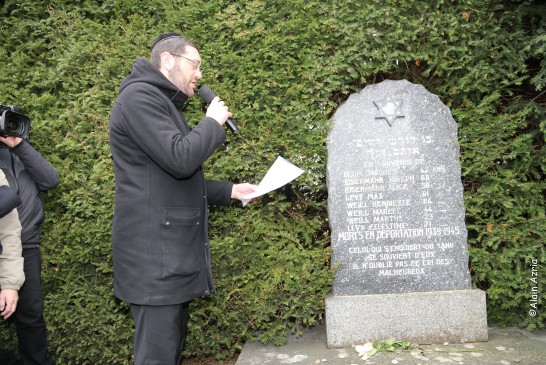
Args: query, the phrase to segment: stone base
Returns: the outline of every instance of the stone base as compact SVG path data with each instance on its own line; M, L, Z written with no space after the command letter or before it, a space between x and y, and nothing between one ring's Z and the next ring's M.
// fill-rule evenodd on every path
M326 324L327 344L328 348L338 348L393 338L418 344L480 342L488 341L488 333L485 291L477 289L462 290L370 295L342 296L335 296L331 294L326 298Z

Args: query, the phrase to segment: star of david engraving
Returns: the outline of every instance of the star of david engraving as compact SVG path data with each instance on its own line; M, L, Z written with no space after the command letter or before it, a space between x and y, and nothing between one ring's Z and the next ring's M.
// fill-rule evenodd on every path
M394 122L398 118L403 118L406 116L401 112L401 108L404 101L394 100L390 96L380 101L373 101L374 105L378 108L378 110L375 116L375 119L385 119L391 128Z

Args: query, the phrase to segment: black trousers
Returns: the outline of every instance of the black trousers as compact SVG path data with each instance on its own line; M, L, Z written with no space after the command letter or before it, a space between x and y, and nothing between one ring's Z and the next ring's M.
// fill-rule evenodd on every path
M183 351L188 328L189 314L189 301L183 304L160 306L151 306L131 304L131 312L135 325L135 334L134 349L135 365L179 365L181 360L181 352Z
M28 248L23 250L25 279L24 284L19 291L19 298L15 312L9 320L15 323L18 341L19 354L21 358L21 361L16 362L14 358L4 351L0 351L0 360L5 364L42 365L53 365L54 363L47 353L47 338L46 327L43 315L43 297L41 289L41 257L39 248Z

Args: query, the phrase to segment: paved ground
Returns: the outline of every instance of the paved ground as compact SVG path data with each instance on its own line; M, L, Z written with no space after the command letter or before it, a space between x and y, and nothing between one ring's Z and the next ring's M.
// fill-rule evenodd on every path
M304 332L301 338L291 337L286 345L279 347L271 345L264 346L258 343L249 343L245 345L235 365L281 365L285 364L306 365L384 365L388 364L413 365L439 364L452 365L509 365L513 364L526 365L546 365L546 331L536 331L532 333L516 328L489 328L489 342L457 344L420 345L418 350L410 351L401 351L375 354L366 361L360 358L354 347L341 349L327 349L326 344L326 332L324 326L318 326Z

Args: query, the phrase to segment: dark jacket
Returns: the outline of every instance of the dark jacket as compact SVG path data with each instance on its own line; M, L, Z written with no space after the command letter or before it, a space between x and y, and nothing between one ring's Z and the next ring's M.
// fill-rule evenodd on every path
M23 203L18 208L19 218L22 228L21 241L24 248L38 247L40 242L40 226L44 218L43 203L38 193L49 190L57 186L59 180L59 176L55 168L34 149L28 141L24 140L12 149L0 142L0 167L4 172L11 188L18 193Z
M110 121L110 145L114 163L115 181L115 204L112 237L114 273L114 292L117 297L130 303L145 305L166 305L179 304L214 291L211 272L209 239L207 232L207 203L229 205L231 201L232 182L205 181L201 165L226 138L223 127L213 119L205 116L191 131L180 111L188 97L182 93L158 70L143 58L139 58L134 64L130 75L121 83L120 94L112 110Z

